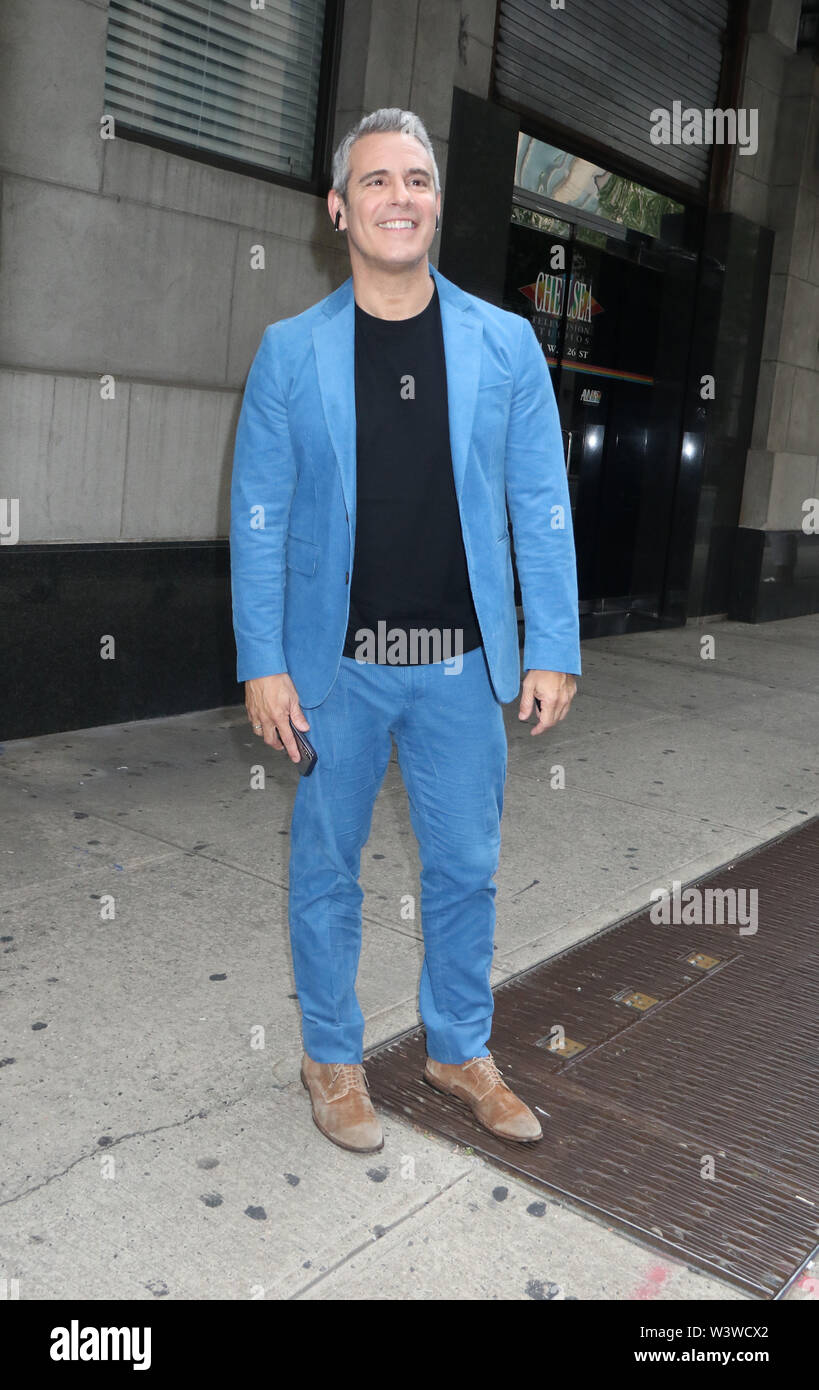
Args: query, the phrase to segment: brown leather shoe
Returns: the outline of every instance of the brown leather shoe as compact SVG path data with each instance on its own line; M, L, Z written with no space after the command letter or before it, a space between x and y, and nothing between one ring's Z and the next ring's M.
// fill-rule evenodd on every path
M380 1150L384 1143L383 1132L368 1095L368 1085L362 1064L320 1063L314 1062L305 1051L301 1068L301 1079L311 1098L313 1120L321 1132L334 1143L347 1150L366 1153Z
M427 1057L423 1080L439 1091L467 1102L479 1123L495 1135L520 1142L532 1143L542 1138L543 1131L535 1115L506 1085L491 1055L472 1059L460 1065L443 1064Z

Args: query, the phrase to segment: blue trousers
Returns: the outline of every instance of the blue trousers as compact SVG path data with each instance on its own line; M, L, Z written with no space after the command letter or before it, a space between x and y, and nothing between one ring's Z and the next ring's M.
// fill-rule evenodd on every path
M369 837L374 802L385 777L394 737L421 861L421 916L424 946L418 1005L426 1031L428 1056L453 1065L487 1053L494 1007L490 983L495 923L495 873L498 866L507 748L502 708L493 691L482 646L451 661L402 666L359 662L342 656L337 680L324 703L306 711L319 761L311 776L299 779L292 815L289 872L289 930L305 1051L315 1062L362 1062L364 1022L355 989L361 946L363 891L358 883L361 852Z

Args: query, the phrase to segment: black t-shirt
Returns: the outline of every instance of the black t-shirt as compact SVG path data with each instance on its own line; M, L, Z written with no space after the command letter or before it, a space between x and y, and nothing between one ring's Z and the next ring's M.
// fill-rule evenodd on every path
M482 640L470 587L451 460L445 356L437 285L426 309L409 319L389 320L372 316L355 304L355 377L357 436L356 535L350 599L350 614L343 655L382 663L409 664L442 659L481 646ZM440 647L420 636L412 643L411 629L441 630ZM358 628L368 629L376 640L367 649L355 635ZM406 644L385 642L392 629L408 635ZM378 641L379 623L386 624Z

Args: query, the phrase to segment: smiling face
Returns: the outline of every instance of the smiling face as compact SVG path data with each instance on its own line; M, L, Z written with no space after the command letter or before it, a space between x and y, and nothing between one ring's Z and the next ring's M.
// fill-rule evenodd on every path
M435 192L433 168L428 154L418 140L401 132L370 133L355 142L350 152L350 170L346 206L336 196L330 204L331 215L341 209L341 226L346 229L351 261L359 258L371 266L408 269L425 258L435 232L435 221L440 205L440 195Z

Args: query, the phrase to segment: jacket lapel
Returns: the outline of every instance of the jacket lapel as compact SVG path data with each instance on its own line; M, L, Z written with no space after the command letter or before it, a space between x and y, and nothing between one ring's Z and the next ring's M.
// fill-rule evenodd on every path
M356 420L354 334L355 325L353 283L351 277L325 301L323 318L312 330L321 400L326 423L340 471L343 495L349 515L354 519L356 491ZM474 424L482 350L482 326L466 294L430 265L430 271L438 286L447 377L448 414L455 489L460 503Z
M312 330L321 400L327 428L339 466L345 506L352 519L355 515L356 477L356 426L354 348L354 297L351 277L325 302L323 318Z
M446 366L450 441L455 489L460 504L463 484L472 438L482 354L482 325L466 294L433 268L429 267L438 286Z

